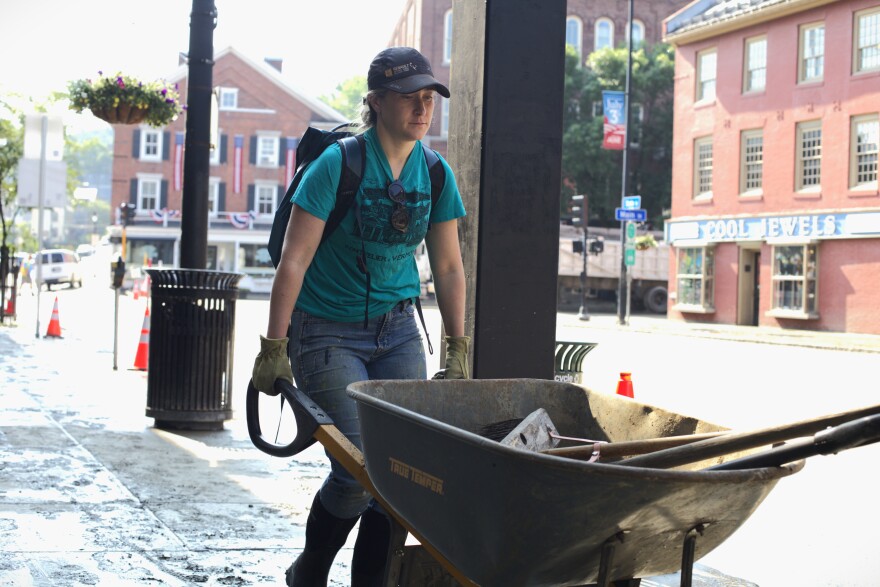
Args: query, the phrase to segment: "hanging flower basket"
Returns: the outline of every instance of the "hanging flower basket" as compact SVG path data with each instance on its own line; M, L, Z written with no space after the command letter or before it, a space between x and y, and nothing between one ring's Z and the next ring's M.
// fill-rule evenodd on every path
M653 247L657 247L657 243L653 236L649 234L638 236L633 240L634 249L641 250L646 250Z
M177 86L170 87L163 81L145 83L119 73L113 76L105 76L100 72L97 80L86 79L69 82L68 89L71 109L79 113L88 108L97 117L112 124L137 124L144 122L155 127L162 127L175 120L186 107L181 106Z
M92 108L93 115L111 124L139 124L145 120L149 111L145 108L132 107L131 105L125 103L121 103L115 108Z

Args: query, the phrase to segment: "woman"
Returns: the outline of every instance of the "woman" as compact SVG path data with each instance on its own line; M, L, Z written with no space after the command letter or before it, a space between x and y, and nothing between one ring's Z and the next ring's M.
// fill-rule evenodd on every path
M435 207L431 201L431 184L421 142L432 121L435 92L449 98L449 90L434 78L428 61L414 48L396 47L382 51L370 65L362 115L367 156L363 178L352 209L324 244L320 242L326 219L333 208L341 169L341 153L337 144L328 148L310 165L293 197L293 208L271 293L268 329L254 367L253 381L258 390L271 394L277 377L293 381L324 409L351 442L361 448L355 402L344 393L349 383L371 379L425 379L427 375L421 336L412 303L421 292L414 251L423 239L427 246L437 300L447 337L446 378L467 378L468 338L464 336L465 282L456 221L465 213L452 171L444 160L445 184ZM302 587L326 586L332 561L359 517L360 524L352 562L352 586L382 585L390 532L389 519L372 505L370 496L340 464L330 457L331 471L315 497L307 520L305 549L287 571L287 585Z

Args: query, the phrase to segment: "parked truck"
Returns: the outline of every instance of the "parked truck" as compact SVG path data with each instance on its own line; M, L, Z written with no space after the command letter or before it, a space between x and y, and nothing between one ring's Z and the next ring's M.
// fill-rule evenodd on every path
M583 254L587 254L587 298L616 299L619 283L621 258L619 229L589 227L587 250L581 254L583 234L580 228L562 224L560 228L559 251L558 292L557 304L560 309L577 309L581 301L581 274L583 270ZM667 310L668 276L670 247L664 242L658 240L656 246L636 251L635 264L628 269L631 276L630 294L633 308L642 307L650 312L665 314ZM657 238L661 233L653 233Z

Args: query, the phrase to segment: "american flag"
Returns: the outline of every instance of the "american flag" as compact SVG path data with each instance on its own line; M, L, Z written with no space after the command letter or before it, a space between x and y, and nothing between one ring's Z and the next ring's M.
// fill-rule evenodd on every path
M234 166L233 191L237 194L242 192L242 174L243 152L243 135L235 135L234 140Z
M294 137L286 137L286 179L285 183L288 184L292 181L295 171L296 151L299 139Z
M184 132L176 132L175 139L174 162L174 189L179 192L182 188L182 165L184 141Z

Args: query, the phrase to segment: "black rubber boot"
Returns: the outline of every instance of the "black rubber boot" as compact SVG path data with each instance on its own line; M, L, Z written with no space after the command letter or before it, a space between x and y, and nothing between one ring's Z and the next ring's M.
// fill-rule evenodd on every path
M361 516L359 527L352 560L352 568L351 587L385 587L384 581L391 537L391 526L389 517L370 506Z
M348 535L359 517L347 519L338 518L329 513L322 505L318 494L316 494L307 520L306 531L306 543L303 551L286 572L286 584L290 587L326 587L331 566L336 555L345 543Z

